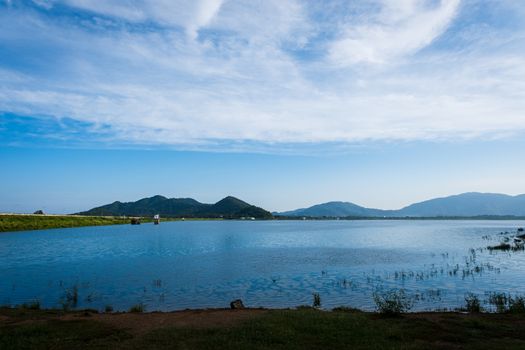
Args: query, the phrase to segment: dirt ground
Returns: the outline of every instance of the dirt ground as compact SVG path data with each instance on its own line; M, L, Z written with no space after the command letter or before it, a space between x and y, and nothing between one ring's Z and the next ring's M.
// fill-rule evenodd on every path
M229 327L252 318L265 314L269 310L259 309L243 309L239 310L223 309L206 309L202 310L188 310L169 312L129 313L96 313L85 311L62 314L58 313L41 313L38 317L26 318L20 319L19 315L11 317L7 315L0 315L0 324L4 324L8 323L15 324L42 322L53 319L66 321L77 320L89 320L102 322L118 328L127 330L134 334L138 335L147 333L152 330L167 327L215 328Z

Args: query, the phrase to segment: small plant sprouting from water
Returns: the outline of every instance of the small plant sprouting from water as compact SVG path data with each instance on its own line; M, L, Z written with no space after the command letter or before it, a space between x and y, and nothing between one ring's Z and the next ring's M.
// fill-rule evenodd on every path
M162 285L162 280L160 279L155 279L155 281L154 279L152 283L153 287L155 287L160 288Z
M68 310L77 306L78 302L78 287L76 284L69 288L65 289L63 296L61 299L61 303L64 310Z
M321 306L321 298L319 293L313 293L313 305L312 303L313 308L320 308Z
M482 310L479 298L478 296L472 293L468 293L465 297L466 307L466 311L470 312L471 313L480 313Z
M145 311L145 306L141 303L140 303L133 306L129 309L129 312L134 313L141 313Z
M412 308L413 304L412 300L408 297L403 289L399 290L391 290L386 292L378 293L379 292L374 293L373 298L376 305L377 311L382 314L393 316L409 311Z

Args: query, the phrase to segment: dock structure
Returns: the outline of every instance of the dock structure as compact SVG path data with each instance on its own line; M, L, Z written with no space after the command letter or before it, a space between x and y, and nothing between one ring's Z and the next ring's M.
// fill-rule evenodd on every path
M158 214L154 215L153 220L155 225L158 225L160 222L160 216L161 215Z

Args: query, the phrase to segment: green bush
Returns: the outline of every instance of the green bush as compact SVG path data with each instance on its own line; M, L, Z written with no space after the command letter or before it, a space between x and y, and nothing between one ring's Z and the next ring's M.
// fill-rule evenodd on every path
M472 293L468 293L465 297L466 306L466 310L469 312L474 313L478 313L482 311L481 305L478 296Z
M142 303L132 306L129 310L129 312L136 313L141 313L145 311L145 308L143 304Z
M376 307L379 313L387 315L398 315L405 312L409 311L412 307L413 303L410 299L406 294L404 290L391 290L386 292L380 293L374 293L374 296L373 296Z
M525 297L521 296L518 296L514 298L511 297L509 301L509 306L508 311L511 313L517 313L521 314L525 313Z
M29 303L25 303L21 305L21 308L25 309L34 310L40 310L40 308L41 306L39 301L37 300L35 300Z

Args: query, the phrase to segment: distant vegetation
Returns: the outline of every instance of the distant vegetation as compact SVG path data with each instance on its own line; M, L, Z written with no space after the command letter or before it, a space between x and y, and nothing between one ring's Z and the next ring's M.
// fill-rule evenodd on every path
M126 218L108 217L99 217L65 216L43 215L0 215L0 232L47 229L54 228L65 228L87 226L94 226L120 224L128 224L130 220Z
M204 204L190 198L168 198L159 195L148 198L144 198L135 202L128 202L124 203L119 201L83 212L78 214L84 215L107 216L105 215L117 216L152 216L159 213L161 217L188 218L217 218L232 219L245 218L268 219L273 217L271 213L263 209L247 203L234 197L229 196L214 204Z

